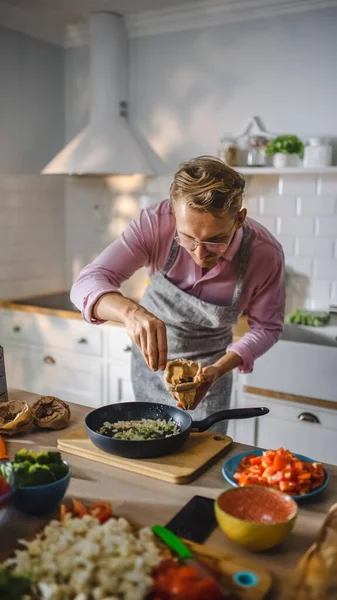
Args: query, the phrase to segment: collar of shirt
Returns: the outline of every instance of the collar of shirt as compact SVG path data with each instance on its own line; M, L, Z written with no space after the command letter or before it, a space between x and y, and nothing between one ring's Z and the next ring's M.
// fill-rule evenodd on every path
M220 259L219 262L221 262L224 260L228 261L232 261L233 259L240 247L243 235L243 231L242 226L240 229L235 232L234 238L229 246L226 251Z

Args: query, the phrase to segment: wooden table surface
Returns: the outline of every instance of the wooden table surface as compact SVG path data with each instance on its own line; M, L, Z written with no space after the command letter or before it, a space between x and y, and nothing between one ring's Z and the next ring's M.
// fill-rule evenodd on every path
M221 467L225 459L222 458L195 481L186 485L173 485L68 454L63 451L62 455L71 463L72 477L67 495L89 500L106 499L116 503L129 503L140 516L141 524L166 523L188 501L195 495L202 495L214 498L223 490L229 487L221 475ZM279 548L260 554L249 552L231 542L217 529L208 540L209 544L256 560L273 575L274 583L270 598L285 598L290 575L301 555L308 549L319 529L330 506L336 502L337 494L337 467L327 465L331 483L319 498L300 505L299 515L292 533ZM6 445L10 458L21 448L26 447L36 451L55 448L60 432L42 431L6 438ZM42 524L39 520L27 517L23 519L16 516L6 525L0 541L3 550L11 548L16 537L23 537ZM79 426L90 409L79 405L71 405L71 420L68 430ZM10 398L24 398L29 402L35 399L35 395L11 389ZM225 458L251 448L234 442Z

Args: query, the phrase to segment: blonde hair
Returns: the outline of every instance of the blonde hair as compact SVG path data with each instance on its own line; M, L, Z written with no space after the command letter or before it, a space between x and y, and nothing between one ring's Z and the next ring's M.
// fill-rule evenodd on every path
M228 215L236 217L241 210L244 195L245 181L243 177L238 172L224 164L220 159L212 156L201 156L190 160L182 162L174 176L173 182L170 188L170 199L173 204L178 200L184 200L188 206L197 211L204 212L210 211L215 217L222 217Z

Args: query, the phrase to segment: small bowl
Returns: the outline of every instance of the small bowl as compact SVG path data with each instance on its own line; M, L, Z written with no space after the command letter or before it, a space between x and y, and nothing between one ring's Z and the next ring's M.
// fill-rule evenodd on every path
M10 486L10 488L6 494L0 495L0 524L5 520L8 512L9 507L12 501L14 493L14 473L10 462L5 462L1 463L4 465L6 471L6 475L3 475L8 482Z
M295 523L298 511L298 507L295 501L289 496L275 489L259 486L248 486L229 489L220 494L215 503L215 512L218 525L229 538L250 550L263 551L278 545L289 535Z
M37 486L31 486L16 488L14 496L14 505L23 512L31 515L38 516L42 515L46 513L51 513L55 511L66 492L71 478L71 471L69 463L63 459L62 463L68 467L68 472L63 478L48 484Z

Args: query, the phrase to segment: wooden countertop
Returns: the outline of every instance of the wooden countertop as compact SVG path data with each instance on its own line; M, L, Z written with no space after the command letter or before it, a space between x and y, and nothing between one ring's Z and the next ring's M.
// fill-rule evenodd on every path
M154 520L163 525L189 500L195 495L202 495L215 498L221 491L229 487L222 477L221 470L224 458L222 458L191 484L176 486L71 455L63 454L70 463L72 470L72 478L68 494L85 500L104 499L117 503L122 502L134 507L144 524L153 524ZM255 559L273 575L274 583L272 593L267 597L274 599L286 599L290 575L301 555L308 549L319 529L330 506L337 500L337 467L327 466L330 477L330 484L320 498L300 505L299 515L292 533L280 548L261 554L253 554L230 542L218 528L208 540L208 544L228 551ZM36 451L55 448L60 432L42 431L6 439L6 445L11 458L19 448L27 447ZM41 520L30 518L21 519L17 517L11 519L9 523L4 525L2 540L6 540L7 548L11 548L15 538L27 535L41 526ZM75 428L79 426L90 409L79 405L71 405L72 416L69 428ZM24 398L29 402L34 400L37 396L17 390L10 390L10 398ZM250 448L234 442L226 458Z
M82 315L75 307L69 308L61 308L60 305L70 306L70 301L65 302L64 298L67 294L69 298L69 292L60 292L60 293L43 296L29 300L24 301L6 300L0 301L0 309L16 310L36 314L41 314L63 318L82 320ZM247 317L239 317L238 324L233 327L233 341L238 341L249 329L247 322ZM123 326L120 322L110 322L114 325ZM63 297L60 303L60 296L64 296ZM53 297L55 298L53 307Z

